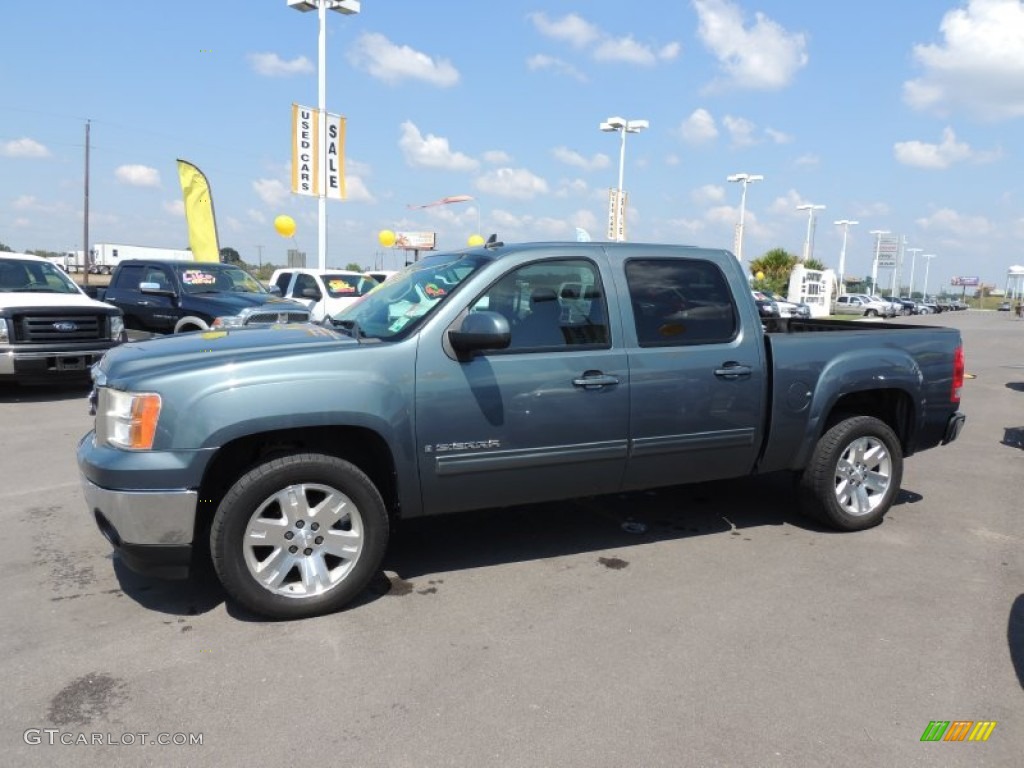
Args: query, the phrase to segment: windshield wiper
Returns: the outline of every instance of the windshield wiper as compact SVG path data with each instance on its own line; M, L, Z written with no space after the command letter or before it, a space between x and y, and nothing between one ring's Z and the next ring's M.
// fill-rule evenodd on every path
M337 320L331 317L331 322L333 326L340 327L342 331L354 338L360 343L362 339L365 335L359 326L357 321L353 319Z

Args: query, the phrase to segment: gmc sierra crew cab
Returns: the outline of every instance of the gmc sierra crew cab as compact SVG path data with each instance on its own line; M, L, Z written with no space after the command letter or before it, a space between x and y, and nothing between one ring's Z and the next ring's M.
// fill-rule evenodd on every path
M230 596L256 613L275 618L303 617L338 610L354 598L381 566L393 519L556 500L780 471L793 472L802 509L838 530L857 531L880 523L900 488L904 457L954 441L965 422L959 406L965 367L957 329L830 320L761 319L739 262L729 251L656 244L555 242L513 245L496 244L423 258L329 320L329 324L204 333L121 346L108 353L95 371L95 428L80 441L77 454L88 512L131 568L167 576L185 576L195 556L209 557Z

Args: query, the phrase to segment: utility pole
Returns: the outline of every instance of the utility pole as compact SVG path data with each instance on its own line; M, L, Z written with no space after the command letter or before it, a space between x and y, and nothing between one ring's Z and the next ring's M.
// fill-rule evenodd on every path
M262 264L262 253L263 245L254 245L258 252L259 267L261 270Z
M85 161L84 184L83 248L83 284L88 287L89 283L90 254L89 249L89 165L90 139L90 121L88 119L85 126Z

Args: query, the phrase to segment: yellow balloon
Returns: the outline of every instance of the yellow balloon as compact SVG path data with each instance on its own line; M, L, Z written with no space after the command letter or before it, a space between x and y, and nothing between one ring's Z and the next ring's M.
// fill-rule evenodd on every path
M485 239L481 235L477 234L472 234L468 239L468 245L472 247L480 246L485 243Z
M763 271L758 271L755 276L758 281L759 279L759 281L764 279L765 275Z
M378 238L381 245L385 247L390 247L394 245L396 241L396 237L394 232L390 230L381 230L378 235Z
M296 223L294 219L287 215L278 215L274 221L274 227L278 234L284 237L289 237L293 236L296 230Z

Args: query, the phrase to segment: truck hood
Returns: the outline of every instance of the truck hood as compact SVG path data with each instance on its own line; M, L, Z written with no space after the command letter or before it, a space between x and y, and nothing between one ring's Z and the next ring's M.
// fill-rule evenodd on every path
M212 292L190 294L188 298L189 302L197 307L205 305L212 310L208 313L214 316L221 315L234 315L246 308L266 306L281 310L301 308L306 310L306 306L295 301L278 297L268 293Z
M107 310L114 309L111 305L94 300L83 294L24 292L0 292L0 309L50 307L98 309Z
M355 339L330 329L310 324L280 325L188 333L126 343L108 351L101 360L97 377L118 388L129 380L187 370L276 358L282 360L294 356L306 356L328 347L358 346Z

